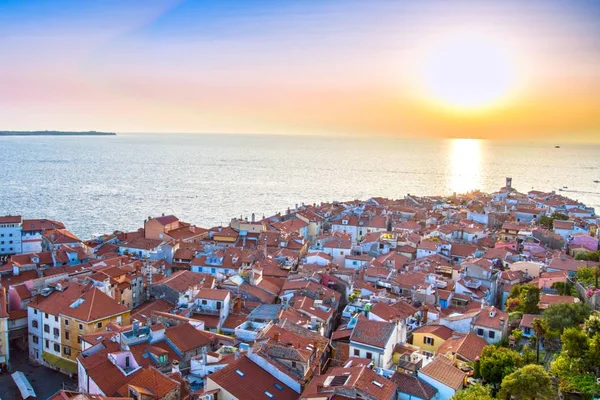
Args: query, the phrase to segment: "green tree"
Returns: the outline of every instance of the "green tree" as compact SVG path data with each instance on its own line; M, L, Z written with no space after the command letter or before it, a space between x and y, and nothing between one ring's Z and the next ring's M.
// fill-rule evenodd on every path
M573 358L580 359L584 358L589 348L588 338L584 331L583 331L577 327L570 327L566 328L561 336L562 348L562 352L566 354L568 357Z
M537 314L539 311L538 302L539 304L541 292L538 286L528 285L525 293L523 297L524 297L522 303L523 308L523 312L527 314Z
M554 304L544 311L543 317L547 324L549 329L557 331L562 334L565 328L582 324L587 319L591 312L591 310L584 302L579 302L577 303L562 303Z
M488 345L483 350L480 357L480 373L482 378L488 383L496 386L500 385L504 377L512 373L521 365L522 361L521 356L516 352L507 348Z
M514 338L516 344L517 343L523 338L523 334L522 330L518 329L514 329L511 333L511 334Z
M548 330L547 324L545 320L540 318L535 318L532 322L532 327L534 331L535 335L536 355L536 363L540 364L539 363L540 342Z
M539 311L538 305L541 293L539 287L535 285L514 285L509 294L506 305L509 311L518 311L531 314L537 314Z
M600 332L600 313L596 312L595 312L589 316L585 322L584 325L586 332L590 337Z
M458 391L450 400L493 400L490 389L488 386L484 386L480 384L476 384L468 387L468 388Z
M569 217L566 215L561 213L555 212L551 215L552 220L553 219L560 220L565 220L563 221L569 220Z
M577 296L577 293L572 283L568 282L556 282L552 284L551 288L556 290L558 295L569 296Z
M546 400L554 399L556 396L553 389L552 382L550 377L541 366L532 364L525 366L506 376L502 382L499 397L508 400L512 399L519 400Z
M580 252L576 254L575 258L576 260L587 261L591 261L596 262L600 261L600 251L597 251L593 252Z
M552 229L554 219L550 217L546 216L541 216L538 221L539 225L547 229Z

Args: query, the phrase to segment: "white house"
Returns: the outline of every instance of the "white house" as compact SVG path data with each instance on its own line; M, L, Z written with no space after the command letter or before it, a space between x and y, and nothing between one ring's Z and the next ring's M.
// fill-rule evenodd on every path
M350 357L355 357L371 359L376 367L388 369L392 366L393 350L394 346L399 343L397 324L393 323L369 320L364 317L360 316L356 320L356 324L353 329L350 339L350 348L349 353Z

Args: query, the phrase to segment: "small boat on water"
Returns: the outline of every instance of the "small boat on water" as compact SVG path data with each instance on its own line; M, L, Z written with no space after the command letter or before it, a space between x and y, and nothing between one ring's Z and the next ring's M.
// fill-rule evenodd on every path
M600 180L594 180L594 183L600 183Z
M559 145L555 145L555 148L560 148L560 146Z

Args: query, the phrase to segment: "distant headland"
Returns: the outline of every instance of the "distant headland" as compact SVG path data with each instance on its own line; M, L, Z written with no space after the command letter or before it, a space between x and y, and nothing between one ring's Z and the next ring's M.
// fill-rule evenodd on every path
M0 136L114 136L117 134L113 132L84 131L80 132L68 131L53 131L46 130L42 131L0 131Z

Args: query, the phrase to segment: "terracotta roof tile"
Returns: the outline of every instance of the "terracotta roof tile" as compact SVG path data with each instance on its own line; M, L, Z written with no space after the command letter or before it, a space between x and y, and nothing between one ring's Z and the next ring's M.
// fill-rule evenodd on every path
M442 383L447 386L457 390L463 387L466 374L454 366L450 360L443 356L437 356L434 360L419 371L419 375L424 374L435 380Z

